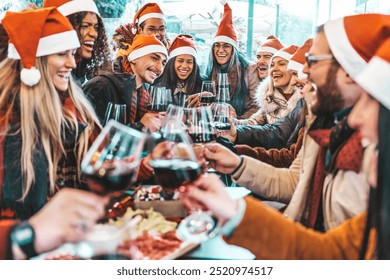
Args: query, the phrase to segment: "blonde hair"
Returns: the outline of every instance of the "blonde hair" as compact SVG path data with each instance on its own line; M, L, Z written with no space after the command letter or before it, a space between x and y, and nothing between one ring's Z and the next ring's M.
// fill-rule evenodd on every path
M92 107L85 97L81 89L76 86L71 79L67 92L63 94L69 97L73 102L78 113L78 117L63 105L60 95L57 91L50 77L47 65L47 56L36 59L35 67L41 72L42 78L36 86L32 87L27 86L21 82L19 77L22 66L21 62L17 60L6 59L0 63L0 102L0 123L4 124L20 122L20 127L17 133L21 133L22 143L21 159L22 185L23 190L21 200L25 199L35 181L35 175L33 161L34 150L37 148L38 144L42 146L44 152L48 163L48 173L50 188L50 193L54 193L58 163L61 158L66 155L62 140L65 128L69 128L73 129L78 137L78 141L75 148L79 168L81 160L88 148L89 144L89 135L93 131L95 123L99 123ZM79 135L78 128L78 118L89 126Z

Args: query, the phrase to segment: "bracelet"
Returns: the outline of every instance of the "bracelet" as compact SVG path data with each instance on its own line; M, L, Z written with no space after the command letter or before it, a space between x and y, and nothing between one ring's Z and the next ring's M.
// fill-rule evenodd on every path
M11 242L17 245L18 245L25 255L26 255L27 259L29 259L37 255L38 255L35 249L34 242L35 244L35 232L33 228L28 222L29 221L24 221L12 227L10 234Z
M241 156L238 157L240 157L240 161L239 165L228 175L231 175L238 171L242 165L244 160L245 159Z

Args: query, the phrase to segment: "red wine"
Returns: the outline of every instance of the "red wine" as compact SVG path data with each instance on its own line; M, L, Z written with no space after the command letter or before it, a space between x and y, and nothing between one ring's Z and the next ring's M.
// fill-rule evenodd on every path
M214 95L210 96L212 95L201 95L200 100L201 103L211 104L212 103L215 101L215 97Z
M230 130L231 126L231 124L230 123L220 122L214 122L214 125L216 129L221 130Z
M200 165L196 162L191 160L175 159L155 159L150 161L150 165L154 168L156 182L160 185L165 188L175 189L183 185L184 182L191 182L197 179L201 172Z
M148 104L147 106L147 110L155 112L163 112L167 111L168 107L168 105L166 104Z
M83 170L83 174L92 181L97 184L89 184L90 189L98 193L104 193L127 189L130 185L135 171L133 166L123 165L119 165L113 166L112 163L105 163L100 169L96 170L92 168L86 168L89 170Z
M216 140L216 134L215 132L199 133L194 133L190 132L189 135L194 143L205 143L210 142Z

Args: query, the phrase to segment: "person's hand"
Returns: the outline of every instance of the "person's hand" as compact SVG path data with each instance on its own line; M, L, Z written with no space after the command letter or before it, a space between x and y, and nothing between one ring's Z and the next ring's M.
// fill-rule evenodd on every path
M196 93L191 95L186 98L186 103L188 104L187 107L190 108L195 107L199 107L201 103L200 100L201 93Z
M230 142L235 143L237 136L237 131L235 126L233 120L229 118L228 121L230 124L230 129L228 130L218 131L217 135L220 136L227 138Z
M105 206L108 202L108 198L104 197L88 192L76 189L64 188L57 193L40 211L29 219L29 222L34 229L36 237L35 246L37 253L42 253L53 249L67 242L77 242L83 240L88 232L92 229L98 219L102 218L105 213Z
M165 113L158 113L148 112L144 114L140 121L144 126L146 130L150 132L154 132L160 130L161 126L162 126L162 122L165 116Z
M223 224L234 216L237 211L238 207L237 201L233 200L226 191L224 185L217 175L213 174L206 174L201 176L195 181L189 184L184 188L181 189L180 198L189 209L197 209L210 210L215 217Z
M225 147L219 144L215 143L209 143L204 146L204 154L205 158L209 161L209 165L216 170L222 173L230 174L240 165L241 159L237 154L235 154Z

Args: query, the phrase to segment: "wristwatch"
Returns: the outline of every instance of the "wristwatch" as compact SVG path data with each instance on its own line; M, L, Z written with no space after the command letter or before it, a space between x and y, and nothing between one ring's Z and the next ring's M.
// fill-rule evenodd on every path
M37 255L34 244L35 240L35 232L33 228L27 221L24 221L19 224L16 225L12 228L10 236L13 243L17 244L26 256L29 259Z

